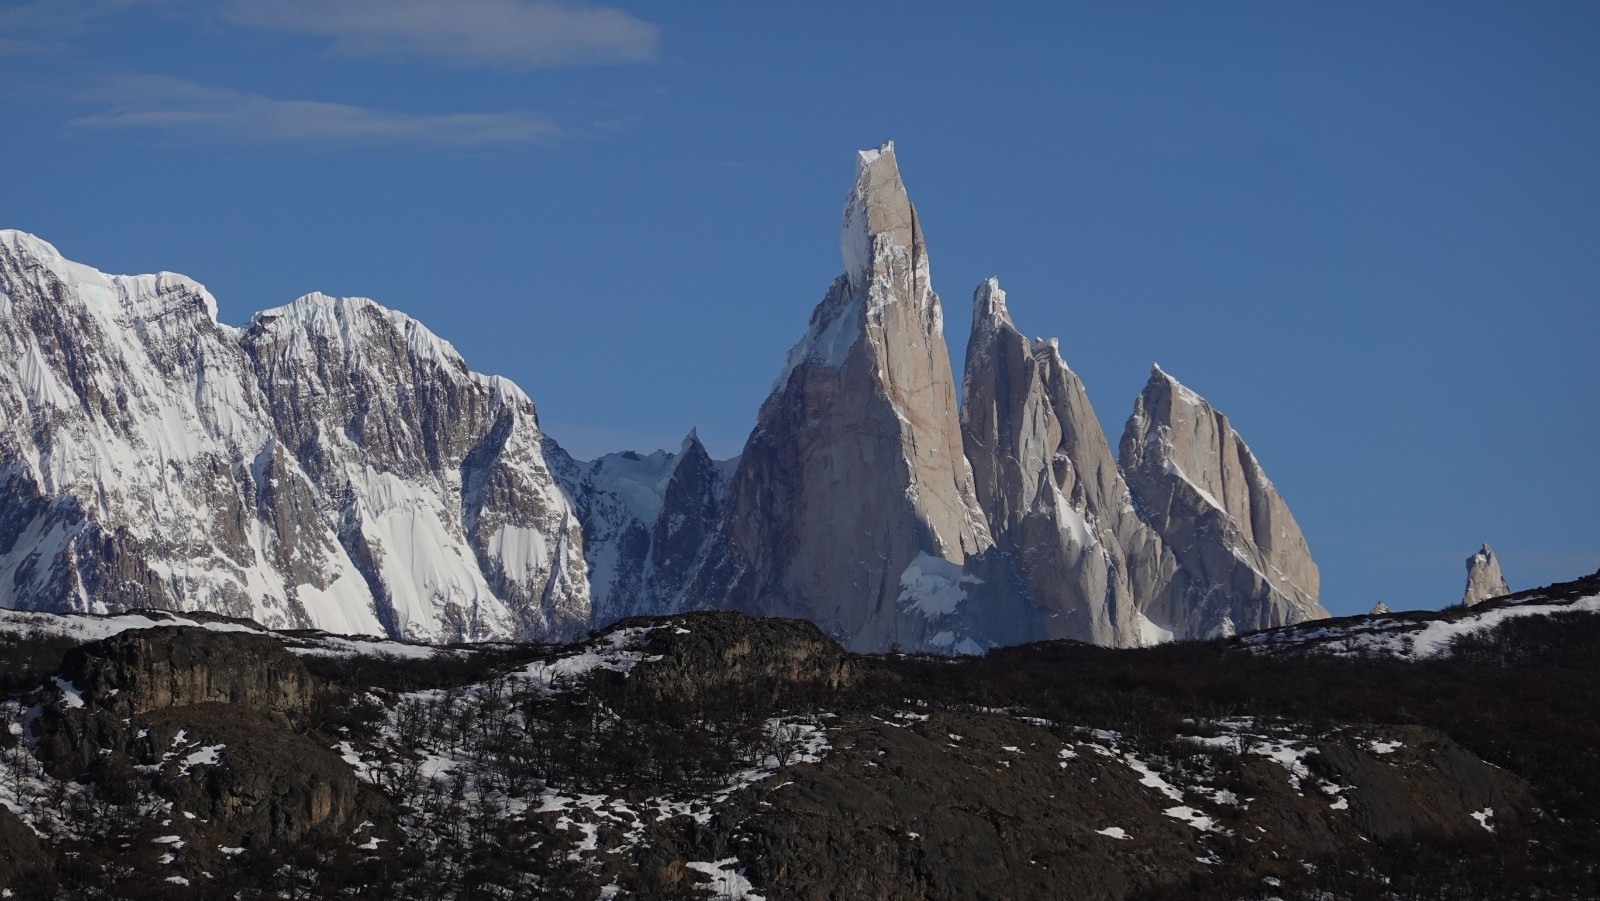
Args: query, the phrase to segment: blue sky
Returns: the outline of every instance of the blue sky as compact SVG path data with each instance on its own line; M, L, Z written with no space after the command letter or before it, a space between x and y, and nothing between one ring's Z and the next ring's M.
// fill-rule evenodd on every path
M1332 611L1438 606L1460 598L1466 556L1483 540L1497 548L1514 588L1577 576L1600 567L1600 356L1600 4L1574 3L1111 4L768 3L578 4L523 0L52 0L0 5L0 225L38 233L71 257L112 272L181 271L208 284L229 323L312 290L371 297L416 316L456 345L476 369L511 376L535 398L547 429L578 455L675 445L696 424L715 454L736 454L787 351L840 265L835 231L856 150L892 137L922 220L958 366L977 282L998 275L1024 332L1059 337L1065 358L1084 379L1113 443L1153 360L1211 400L1244 434L1307 531Z

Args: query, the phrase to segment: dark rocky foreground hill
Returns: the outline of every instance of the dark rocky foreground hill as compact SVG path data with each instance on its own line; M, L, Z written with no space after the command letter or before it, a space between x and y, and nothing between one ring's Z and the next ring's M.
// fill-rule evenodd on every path
M689 898L1563 898L1600 896L1595 847L1600 840L1600 573L1586 579L1446 613L1349 618L1226 640L1121 651L1062 641L1004 649L974 659L849 655L811 624L721 612L626 620L578 645L425 646L266 630L236 621L153 613L104 618L0 613L0 884L10 897Z

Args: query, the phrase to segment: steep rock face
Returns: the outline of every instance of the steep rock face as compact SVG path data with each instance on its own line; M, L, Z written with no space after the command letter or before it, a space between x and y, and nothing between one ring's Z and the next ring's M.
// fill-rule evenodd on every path
M651 628L644 645L645 659L629 671L625 691L653 702L686 703L717 695L750 695L771 699L837 691L860 680L859 669L846 652L811 623L787 619L752 619L730 611L708 611L685 614L667 621L642 618L618 624L625 627Z
M961 417L965 449L973 471L977 494L997 544L1010 554L1033 601L1041 609L1046 636L1117 646L1135 646L1154 638L1141 628L1140 602L1164 592L1177 564L1153 531L1137 517L1131 497L1080 379L1067 367L1054 340L1030 341L1015 328L997 280L989 279L975 292L973 328L967 348Z
M1151 599L1144 615L1177 637L1206 637L1288 624L1328 616L1317 600L1319 574L1302 533L1281 497L1228 419L1157 366L1136 403L1121 440L1119 461L1139 513L1171 549L1180 567L1167 593Z
M0 886L5 886L20 898L49 898L56 897L52 858L41 845L38 836L5 805L0 805Z
M555 447L548 454L559 480L576 507L581 522L593 607L593 625L603 626L634 615L674 612L684 607L683 589L702 559L719 519L731 465L713 460L695 432L690 431L677 454L659 450L646 456L633 452L611 453L589 463L579 463Z
M860 153L856 181L845 205L841 244L847 272L834 281L762 407L729 490L728 506L715 546L690 591L705 606L807 618L854 650L880 650L895 646L935 648L1011 638L983 632L987 625L1018 617L991 615L981 596L1006 580L982 568L992 544L962 450L953 385L938 296L932 291L922 230L900 178L892 145Z
M1479 550L1466 560L1468 576L1462 604L1467 607L1471 607L1490 599L1510 594L1511 592L1502 574L1499 561L1489 546L1484 542Z
M258 317L246 331L220 325L212 295L182 275L110 276L64 259L52 246L20 232L0 233L0 437L0 606L102 612L141 607L214 611L277 626L427 638L566 636L588 625L588 600L578 524L547 468L532 406L509 382L470 373L453 349L411 320L366 301L338 301L316 295Z
M682 609L687 603L684 592L708 549L721 514L729 478L737 461L720 462L712 459L694 431L685 440L664 489L661 510L652 528L650 557L651 585L660 607L673 610Z
M312 625L338 631L377 631L359 573L331 533L293 512L311 503L307 477L278 450L266 406L232 330L216 322L214 300L201 286L179 275L109 276L64 259L48 244L16 231L0 233L0 402L8 413L0 432L0 604L11 607L102 612L131 607L204 608L286 627Z
M129 631L75 648L65 656L60 674L84 702L127 717L157 709L206 703L226 703L261 713L303 714L309 706L315 687L307 668L276 639L259 634L179 627L162 627Z
M580 525L548 466L533 403L509 380L472 373L452 347L414 320L362 298L337 299L313 293L286 307L259 313L241 336L283 442L325 498L334 500L338 539L360 565L387 634L415 638L480 638L515 635L572 636L587 626L590 614Z

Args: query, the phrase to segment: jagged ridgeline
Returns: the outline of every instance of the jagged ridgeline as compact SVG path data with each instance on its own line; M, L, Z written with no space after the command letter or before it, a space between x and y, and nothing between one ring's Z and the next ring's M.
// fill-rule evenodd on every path
M136 608L210 611L270 625L421 640L568 639L628 616L715 608L808 619L851 650L965 653L1050 637L1129 647L1319 619L1317 567L1288 508L1228 419L1157 367L1134 409L1116 455L1055 341L1029 341L1014 325L997 280L978 286L964 382L957 393L922 229L889 145L860 153L840 235L845 271L829 288L779 375L740 457L717 462L692 433L677 453L619 453L580 463L540 431L533 402L510 381L473 372L451 346L413 319L364 299L309 295L237 328L218 323L214 298L182 275L111 276L63 258L50 244L16 231L0 234L0 607L107 613Z

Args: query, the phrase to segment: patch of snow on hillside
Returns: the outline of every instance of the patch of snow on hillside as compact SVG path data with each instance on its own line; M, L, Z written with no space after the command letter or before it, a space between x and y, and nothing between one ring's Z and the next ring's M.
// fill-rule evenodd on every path
M1147 647L1174 641L1175 633L1171 628L1161 626L1148 619L1142 612L1137 612L1136 618L1139 629L1141 646Z
M538 584L551 567L551 557L543 534L537 529L503 524L491 537L488 543L488 553L491 557L500 559L507 578L525 587Z
M63 702L68 709L80 709L86 706L81 689L71 682L64 679L59 676L53 676L51 681L60 693Z
M1371 617L1354 623L1335 625L1313 625L1253 634L1240 639L1243 649L1259 652L1269 652L1279 649L1299 649L1338 656L1385 655L1417 660L1431 659L1445 655L1457 638L1489 631L1512 619L1530 616L1577 612L1600 613L1600 594L1569 601L1561 601L1535 596L1466 615L1421 621L1393 616Z
M320 636L311 640L313 644L291 644L286 649L299 656L352 658L357 657L381 657L422 660L430 659L440 653L451 653L451 650L430 645L375 639L348 638L333 636Z
M929 618L952 615L966 598L966 586L981 584L981 580L973 576L964 574L960 564L922 552L906 567L900 577L897 605L914 610Z
M597 641L575 652L551 661L535 662L524 669L522 675L535 683L545 692L555 692L569 687L588 674L602 669L626 674L640 662L649 659L643 649L647 638L655 627L635 627L615 630Z
M1098 834L1120 840L1130 840L1131 838L1122 827L1112 826L1095 831Z
M687 862L688 867L709 878L709 889L715 898L739 901L764 901L764 896L755 893L751 884L741 870L732 869L738 865L738 858L728 858L714 862Z

